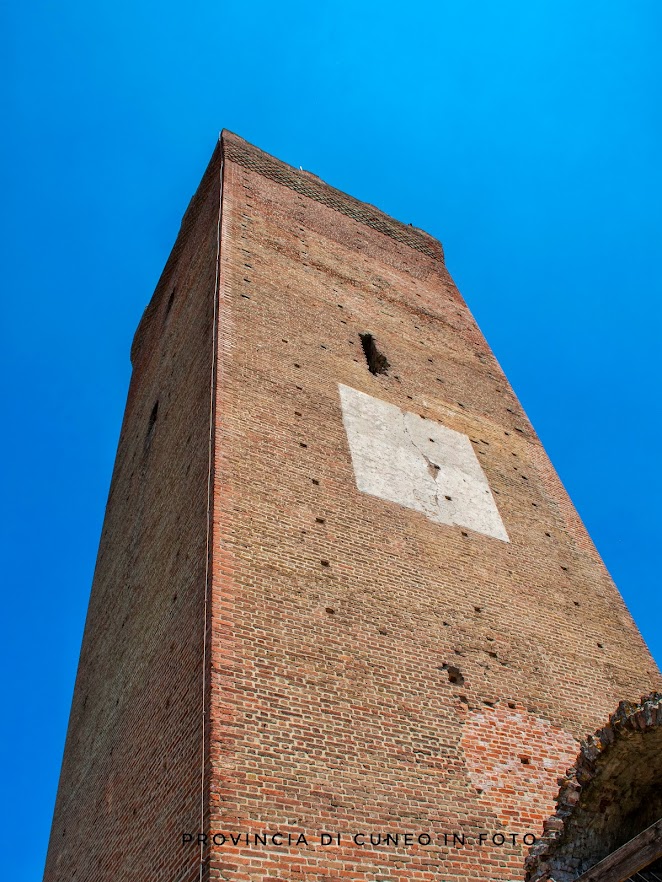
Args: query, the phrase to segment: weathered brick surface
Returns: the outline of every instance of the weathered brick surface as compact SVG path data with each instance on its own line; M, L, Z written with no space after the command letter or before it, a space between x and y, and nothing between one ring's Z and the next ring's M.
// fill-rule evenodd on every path
M443 266L441 252L416 247L364 223L303 187L262 168L232 140L224 177L213 593L212 830L451 831L539 831L552 808L557 778L574 759L577 738L604 719L620 698L656 681L654 665L505 378ZM440 527L414 512L357 492L340 412L339 382L470 435L512 541L508 544L454 527ZM509 879L523 876L522 848L361 850L348 843L339 849L216 849L212 878L235 879L375 879ZM374 376L367 370L358 334L371 332L392 365L387 375ZM451 684L443 665L457 665L464 685ZM485 752L492 781L479 777L481 747Z
M138 333L133 353L134 368L107 507L76 682L45 875L47 882L114 880L186 881L198 878L198 854L182 855L180 830L199 825L202 740L201 701L210 371L218 193L204 186L184 225L190 231L170 262Z
M522 880L524 832L539 834L552 809L556 781L576 752L576 739L600 724L623 696L640 694L660 683L659 674L503 374L444 267L441 247L432 239L225 135L215 402L209 661L209 734L205 788L210 805L206 832L306 832L309 847L226 845L210 848L206 872L211 880L261 880ZM145 812L131 830L131 860L85 879L136 879L135 857L163 868L150 878L186 879L198 856L170 836L175 827L197 833L207 448L206 430L217 206L217 154L137 336L137 359L88 621L53 837L55 843L67 818L81 830L79 846L51 846L50 868L59 860L97 862L99 851L83 845L97 807L90 800L108 784L100 765L74 820L67 798L91 761L124 731L121 786L102 818L112 817L115 844L137 798L159 808L159 818ZM428 521L422 514L358 492L340 412L338 382L469 435L493 493L511 542ZM467 846L353 845L352 833L431 834L465 833ZM152 446L161 458L145 476L136 470L153 401L161 402ZM387 375L369 373L358 337L371 332L391 365ZM127 697L124 730L101 716L120 691ZM476 845L481 831L519 833L517 845ZM320 847L316 837L323 831L343 834L342 846ZM95 698L96 718L81 717L87 692ZM120 627L128 603L137 622L130 633ZM178 288L164 332L163 320L172 281ZM157 742L168 767L156 766L149 751ZM178 389L162 416L161 406L165 388ZM167 605L177 590L177 611Z

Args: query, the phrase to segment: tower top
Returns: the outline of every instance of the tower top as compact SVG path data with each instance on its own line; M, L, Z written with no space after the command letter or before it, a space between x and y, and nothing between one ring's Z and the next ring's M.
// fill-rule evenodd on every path
M218 143L199 186L184 214L177 239L152 296L136 331L131 351L131 361L135 364L145 328L151 314L160 302L163 291L167 286L189 231L195 223L205 199L218 176L222 161L235 163L340 213L444 264L444 254L441 242L423 230L396 220L371 204L363 202L333 187L311 172L295 168L265 152L225 128L220 134Z
M261 150L231 132L224 130L219 138L225 159L236 163L333 209L435 259L443 261L443 248L439 241L422 230L394 219L370 204L362 202L331 186L312 173L292 167Z

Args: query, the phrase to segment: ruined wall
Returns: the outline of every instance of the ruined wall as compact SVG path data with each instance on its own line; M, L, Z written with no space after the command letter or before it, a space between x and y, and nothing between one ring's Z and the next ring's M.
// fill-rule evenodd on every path
M211 877L224 880L301 879L475 880L523 879L522 833L539 833L553 806L557 780L576 756L577 738L599 725L622 695L638 694L660 680L651 658L505 378L445 268L438 242L403 226L226 135L223 209L214 535L211 769L211 833L305 832L309 846L224 844L213 848ZM352 833L431 834L432 845L357 847ZM389 369L370 371L361 336L369 334ZM518 833L517 845L478 845L483 831ZM485 486L498 517L470 519L472 502L486 506ZM439 837L457 831L467 836L465 848L440 846ZM319 833L342 832L341 846L319 846ZM369 466L361 473L351 435L355 430ZM343 410L343 388L358 408L353 417ZM454 433L466 440L435 453ZM413 425L418 453L403 438Z
M622 701L607 724L584 741L576 761L562 780L555 813L545 824L545 834L527 858L527 881L532 882L571 882L646 829L662 817L662 694L652 692L637 703Z
M71 712L45 874L46 882L136 882L185 882L198 878L198 854L182 854L181 831L199 823L202 743L202 653L213 291L215 278L219 156L218 152L184 220L180 237L138 331L132 353L134 367L103 528Z

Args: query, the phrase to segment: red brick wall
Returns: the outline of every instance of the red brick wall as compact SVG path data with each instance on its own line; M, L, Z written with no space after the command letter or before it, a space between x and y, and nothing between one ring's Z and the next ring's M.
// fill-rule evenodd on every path
M538 832L553 806L557 778L575 758L577 737L597 727L623 695L637 695L660 679L634 625L558 482L526 417L449 276L434 242L411 230L409 243L359 219L353 201L321 194L315 178L277 165L228 137L224 183L213 588L212 832L305 831L311 847L216 847L211 878L230 880L409 880L522 879L522 847L360 849L344 838L356 832L462 832L472 841L483 831ZM436 525L420 514L357 491L340 411L339 382L468 434L488 479L511 540L510 544L458 528ZM388 375L373 376L366 367L358 334L372 332L391 365ZM321 847L314 839L322 830L344 833L342 847ZM459 667L464 685L451 684L444 664Z
M181 852L181 830L199 826L202 741L202 656L212 319L215 272L219 158L217 154L184 222L183 231L136 336L133 353L134 368L106 512L77 677L45 875L47 882L140 880L182 882L198 878L198 854ZM156 401L159 409L150 433L150 421Z

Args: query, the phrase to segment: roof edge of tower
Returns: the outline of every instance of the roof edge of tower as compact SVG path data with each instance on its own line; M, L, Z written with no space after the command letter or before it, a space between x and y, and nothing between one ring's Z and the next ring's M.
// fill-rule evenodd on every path
M443 264L444 254L441 242L423 230L396 220L374 206L356 199L326 183L312 173L293 167L263 151L228 130L223 129L202 179L183 216L177 237L151 298L145 309L135 332L130 352L131 362L135 366L148 325L158 306L182 251L189 232L195 223L205 199L218 174L223 159L236 163L294 191L306 196L415 250Z
M130 351L131 364L135 366L144 336L153 314L157 310L163 291L167 286L184 246L189 232L196 222L207 195L217 178L221 166L222 154L221 140L220 136L198 187L185 210L176 239L151 297L143 313L135 332Z
M228 130L222 130L221 141L225 158L331 208L404 244L436 260L444 261L443 246L439 240L422 230L393 218L371 204L363 202L331 186L314 174L291 166L256 147Z

